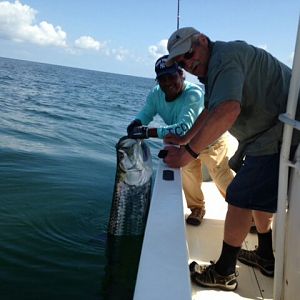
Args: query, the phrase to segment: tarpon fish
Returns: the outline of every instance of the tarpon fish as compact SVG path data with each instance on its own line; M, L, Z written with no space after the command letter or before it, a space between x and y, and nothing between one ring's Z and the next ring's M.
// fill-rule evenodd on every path
M144 140L136 139L131 139L127 137L122 137L116 145L117 157L117 166L114 190L108 229L109 234L118 236L129 235L143 235L145 228L150 202L151 195L152 167L152 163L150 149Z
M106 245L106 260L105 275L102 287L102 298L105 300L132 300L133 296L145 228L149 209L151 193L152 165L150 150L146 143L142 140L130 139L127 137L122 137L116 145L117 157L117 165L114 189L110 215Z

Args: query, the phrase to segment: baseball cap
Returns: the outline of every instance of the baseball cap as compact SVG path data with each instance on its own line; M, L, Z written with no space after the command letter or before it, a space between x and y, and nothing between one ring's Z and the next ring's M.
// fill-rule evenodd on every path
M158 78L163 75L168 74L174 74L180 70L181 70L177 63L173 63L168 66L166 64L167 58L168 60L168 55L165 55L161 57L156 61L155 66L156 78Z
M192 27L184 27L175 31L170 37L168 41L167 48L169 52L169 56L166 63L167 65L171 65L172 64L175 57L184 54L190 50L192 45L192 36L200 33L199 31Z

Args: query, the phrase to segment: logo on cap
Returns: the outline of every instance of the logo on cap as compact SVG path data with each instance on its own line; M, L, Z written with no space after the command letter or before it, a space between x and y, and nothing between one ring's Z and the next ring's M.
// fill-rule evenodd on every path
M177 63L172 64L171 66L167 66L166 64L168 57L168 55L164 55L156 61L155 66L155 70L157 77L159 77L166 74L172 74L176 73L180 69L177 64Z
M158 60L155 66L155 68L163 69L166 68L166 58L161 58L163 59Z

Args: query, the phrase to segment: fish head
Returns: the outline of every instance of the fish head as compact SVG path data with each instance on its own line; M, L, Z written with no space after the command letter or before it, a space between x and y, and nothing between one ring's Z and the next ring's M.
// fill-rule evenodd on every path
M138 139L131 139L127 137L122 137L116 146L117 152L118 166L121 172L122 179L125 183L129 185L140 186L144 184L149 181L152 175L152 163L150 150L148 146L144 140Z

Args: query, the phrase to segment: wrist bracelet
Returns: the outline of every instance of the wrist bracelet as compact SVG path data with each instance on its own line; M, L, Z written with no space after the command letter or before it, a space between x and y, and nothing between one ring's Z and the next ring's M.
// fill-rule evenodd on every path
M184 146L186 151L195 159L197 159L200 154L201 153L197 153L193 151L189 145L190 144L187 144Z

